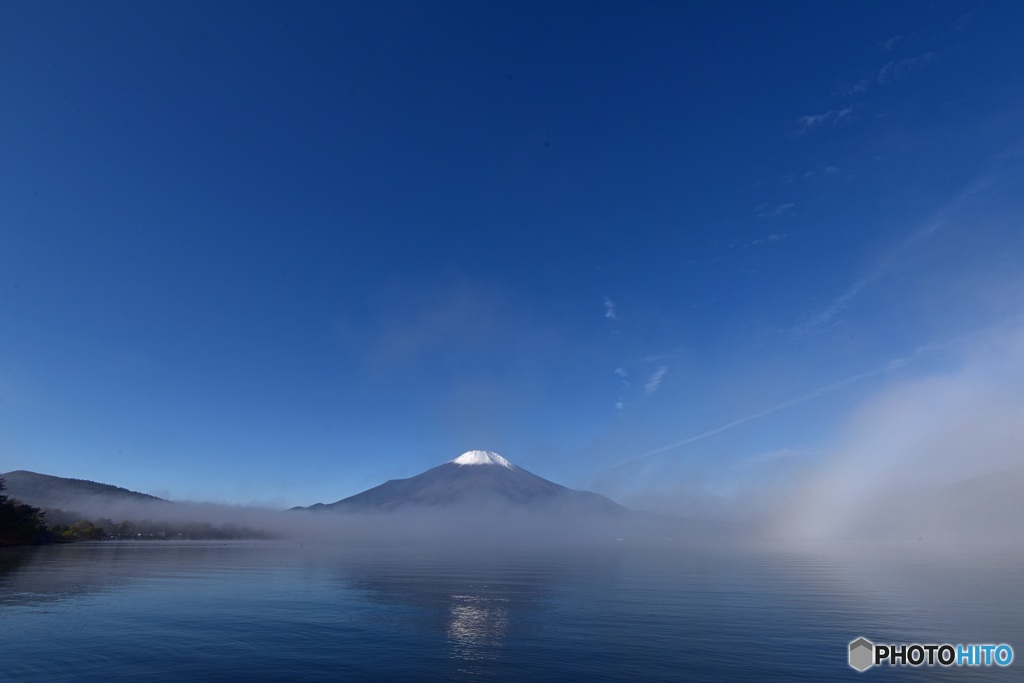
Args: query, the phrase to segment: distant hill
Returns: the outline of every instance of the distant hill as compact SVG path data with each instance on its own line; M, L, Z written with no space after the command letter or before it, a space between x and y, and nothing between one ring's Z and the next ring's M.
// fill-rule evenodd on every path
M9 496L27 504L45 509L76 509L86 502L102 501L106 504L137 503L168 503L164 499L119 487L87 480L65 478L21 470L0 474L5 479Z

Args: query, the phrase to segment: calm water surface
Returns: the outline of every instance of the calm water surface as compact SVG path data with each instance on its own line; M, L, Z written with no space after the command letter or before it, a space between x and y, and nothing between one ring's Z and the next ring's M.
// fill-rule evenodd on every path
M963 550L955 554L923 544L782 549L765 546L584 546L559 549L450 550L296 543L107 542L0 551L0 681L141 681L554 680L634 681L1024 680L1024 553L1015 549ZM861 635L877 642L1008 642L1016 648L1019 659L1006 669L875 668L860 675L846 665L846 643Z

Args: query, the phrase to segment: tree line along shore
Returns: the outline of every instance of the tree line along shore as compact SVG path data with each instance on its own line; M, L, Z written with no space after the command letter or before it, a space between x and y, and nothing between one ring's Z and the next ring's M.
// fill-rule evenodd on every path
M195 521L176 523L143 519L115 521L104 517L89 519L78 513L59 509L43 509L23 503L6 494L7 487L4 478L0 477L0 547L35 545L81 541L120 540L220 540L265 539L271 536L265 532L228 523L217 527L210 523Z

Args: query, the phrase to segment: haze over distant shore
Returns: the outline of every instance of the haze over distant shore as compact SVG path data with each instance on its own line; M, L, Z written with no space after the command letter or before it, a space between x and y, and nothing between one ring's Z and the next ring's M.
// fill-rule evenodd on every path
M117 523L126 520L186 524L206 523L236 529L240 526L271 535L353 538L452 538L461 541L503 536L537 540L570 537L578 539L671 538L678 540L759 538L796 539L858 538L863 540L1021 538L1014 510L1024 516L1024 469L974 478L947 486L892 495L861 512L856 529L839 536L808 532L808 526L786 527L796 503L787 500L772 508L762 508L763 518L750 519L748 510L714 519L685 518L631 510L594 493L568 489L522 469L491 451L470 451L409 479L393 480L336 502L283 511L268 508L171 501L106 484L19 471L4 474L11 495L31 505L53 511L50 516L67 521L71 515Z

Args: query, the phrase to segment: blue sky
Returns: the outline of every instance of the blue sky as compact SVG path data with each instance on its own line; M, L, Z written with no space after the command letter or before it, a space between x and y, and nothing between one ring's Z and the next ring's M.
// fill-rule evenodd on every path
M1024 7L1017 3L126 3L18 3L4 7L0 38L0 471L20 469L98 480L177 499L292 505L334 501L387 479L410 476L473 448L492 449L541 476L655 509L791 480L840 456L852 425L888 392L961 372L998 340L1018 340L1024 299L1024 43ZM1012 352L987 376L997 389L1022 360Z

